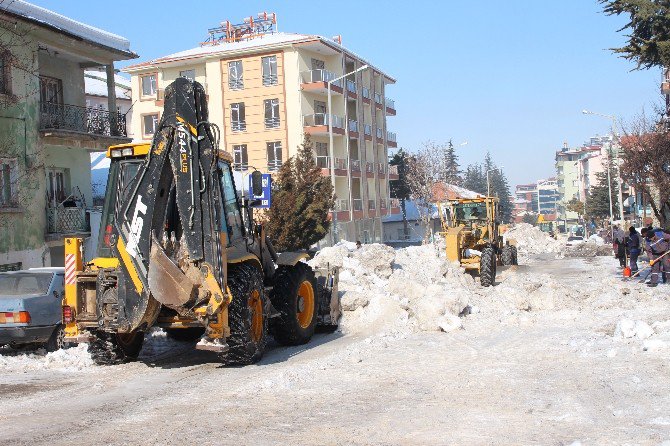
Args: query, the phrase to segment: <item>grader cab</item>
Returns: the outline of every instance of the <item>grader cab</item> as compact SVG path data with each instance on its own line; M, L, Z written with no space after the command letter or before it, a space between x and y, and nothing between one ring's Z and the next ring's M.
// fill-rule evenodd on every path
M504 243L500 229L499 200L494 197L481 198L451 200L439 204L439 210L443 232L446 244L446 257L453 262L457 262L468 271L479 275L481 285L486 287L494 285L498 264L507 265L513 265L517 263L517 248L510 242Z

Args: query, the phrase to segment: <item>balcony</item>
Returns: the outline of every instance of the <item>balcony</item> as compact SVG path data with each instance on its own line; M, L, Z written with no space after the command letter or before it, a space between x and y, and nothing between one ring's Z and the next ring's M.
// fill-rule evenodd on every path
M375 164L371 162L366 162L366 176L372 178L370 177L374 177L375 168Z
M368 202L368 209L372 211L376 210L376 200L374 199L369 199Z
M388 200L384 198L381 198L380 201L380 209L382 210L386 210L388 207Z
M334 158L334 162L333 164L336 175L346 175L347 165L347 158ZM326 169L326 172L322 172L325 174L328 174L331 167L331 162L330 164L331 156L317 156L316 159L317 167L322 169ZM341 172L344 171L344 173Z
M353 204L353 211L363 212L363 200L359 198L355 198L352 200Z
M366 87L362 87L362 93L363 101L364 103L369 105L371 103L371 99L370 90Z
M335 203L336 210L339 212L344 211L349 211L349 200L347 199L337 199Z
M386 112L388 115L395 116L396 114L395 104L394 100L391 99L387 97L385 99L385 104Z
M327 83L339 76L327 70L320 69L301 72L302 81L301 88L304 91L308 91L323 94L327 94ZM343 85L342 80L338 80L331 83L331 92L338 94L343 94Z
M93 107L85 107L47 102L41 102L40 107L40 117L39 130L54 133L96 135L102 137L121 138L127 141L126 115L119 113L111 113L104 109Z
M393 132L391 132L387 131L387 143L389 147L397 147L396 134Z
M351 162L351 171L354 172L360 172L361 170L361 164L360 160L356 159L352 159Z
M375 135L376 137L376 142L379 144L383 144L384 140L383 135L384 137L384 133L382 129L383 128L378 127L377 126Z
M357 87L355 82L347 79L346 83L347 97L355 100L357 97Z
M367 124L364 124L364 135L365 139L371 141L372 139L372 129L371 125Z
M396 198L391 198L390 201L391 213L394 214L399 214L400 212L400 200Z
M348 124L349 136L355 138L359 137L358 122L355 120L350 120L352 119L348 120Z
M385 174L385 164L383 163L377 163L377 172L380 174Z
M314 114L303 116L303 122L305 129L305 133L312 135L319 135L323 136L328 134L329 121L331 120L331 115L324 113L318 113ZM344 119L341 117L336 115L332 115L332 129L334 134L344 135Z
M90 233L90 224L87 220L86 209L83 207L65 207L59 204L59 206L47 208L47 232L50 234L63 234L86 233Z
M382 96L378 93L375 93L374 95L374 99L376 107L381 109L383 104L383 100Z
M389 165L388 167L389 179L391 180L395 180L399 179L399 175L398 166L396 165Z

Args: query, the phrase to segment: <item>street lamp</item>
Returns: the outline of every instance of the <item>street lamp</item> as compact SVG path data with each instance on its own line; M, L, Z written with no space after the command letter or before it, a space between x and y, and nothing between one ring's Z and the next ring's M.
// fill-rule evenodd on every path
M490 169L486 171L487 181L487 197L491 196L490 195L490 178L489 173L493 171L500 170L505 167L503 166L499 166L501 167L496 167L492 169Z
M617 167L617 180L619 187L617 197L619 209L620 219L623 223L624 219L622 191L622 183L620 173L618 153L618 148L615 154L615 163ZM582 113L588 115L593 115L603 117L612 120L612 130L613 142L618 139L616 131L616 121L617 119L615 115L608 115L590 111L588 110L582 110ZM613 212L613 207L611 197L611 184L609 164L610 164L610 155L608 152L608 164L607 168L608 182L610 201L610 211L611 223L614 219Z
M328 122L329 144L329 160L331 180L334 192L336 185L335 181L334 150L333 121L331 88L332 84L348 76L369 68L369 65L366 64L350 72L329 80L327 83L327 100ZM332 244L335 245L337 237L338 228L337 221L337 209L335 209L333 213L333 221ZM345 87L345 99L346 97L346 85Z

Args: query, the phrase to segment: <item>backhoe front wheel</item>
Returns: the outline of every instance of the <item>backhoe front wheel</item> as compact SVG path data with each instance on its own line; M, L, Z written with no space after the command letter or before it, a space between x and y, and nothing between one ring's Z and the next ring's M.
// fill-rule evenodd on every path
M102 331L93 331L94 340L88 344L88 351L96 364L101 365L112 365L119 364L134 360L138 357L142 347L144 339L144 333L140 331L136 331L131 333L114 333Z
M275 273L274 286L271 295L272 306L280 312L280 316L273 320L273 332L276 342L285 345L300 345L309 342L314 333L317 316L317 284L314 273L308 265L299 263L294 266L280 266Z
M495 251L492 246L488 246L482 249L482 254L480 260L480 282L483 287L493 286L495 282L496 272L496 267L497 261Z
M252 265L244 263L238 265L230 266L228 270L228 286L232 295L233 299L228 308L230 335L226 340L230 350L220 355L223 362L229 365L244 365L256 363L262 358L267 341L268 322L266 298L264 290L262 273Z

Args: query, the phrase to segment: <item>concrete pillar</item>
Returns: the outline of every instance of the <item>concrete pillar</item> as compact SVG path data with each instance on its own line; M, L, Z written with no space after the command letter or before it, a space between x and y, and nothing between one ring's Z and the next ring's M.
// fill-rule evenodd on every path
M106 76L108 100L108 108L110 120L110 134L113 136L121 136L119 130L118 121L119 117L117 111L115 88L114 69L113 61L110 64L106 65Z

